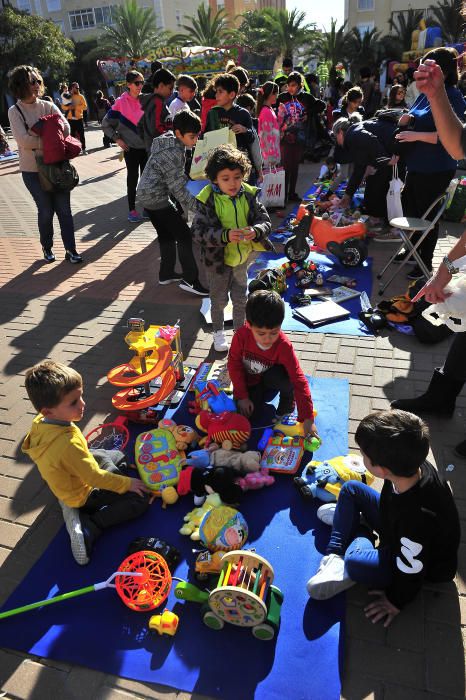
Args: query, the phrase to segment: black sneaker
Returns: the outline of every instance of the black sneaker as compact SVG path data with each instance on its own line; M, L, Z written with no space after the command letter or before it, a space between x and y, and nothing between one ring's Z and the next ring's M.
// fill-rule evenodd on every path
M401 264L407 257L408 253L409 252L403 249L401 252L396 255L394 261L392 261L396 264ZM409 265L417 265L416 261L412 256L407 263Z
M66 250L65 259L69 261L70 263L74 264L78 264L83 262L83 261L82 255L78 254L76 250Z
M199 280L194 281L192 284L183 279L179 285L179 288L190 293L200 296L209 296L209 290L203 287L199 281Z
M48 248L42 247L44 260L48 263L51 263L55 261L55 256L52 249Z
M175 273L173 273L173 274L167 277L160 277L159 275L159 284L162 285L168 285L174 283L180 283L184 280L183 279L182 275Z
M425 279L425 275L424 274L418 265L416 264L412 269L407 275L407 279L414 280Z

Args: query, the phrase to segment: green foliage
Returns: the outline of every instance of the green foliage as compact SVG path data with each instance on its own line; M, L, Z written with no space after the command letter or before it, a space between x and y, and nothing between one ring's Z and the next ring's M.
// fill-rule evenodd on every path
M442 4L436 5L431 5L429 9L431 10L433 18L441 28L443 38L446 43L458 43L463 41L465 35L464 30L464 21L461 13L463 4L462 0L444 0Z
M233 42L243 46L252 48L256 53L273 53L278 54L278 49L274 45L270 25L266 11L247 11L241 15L242 22L237 29L232 30L231 38Z
M57 79L61 78L74 58L73 42L65 38L60 29L52 22L37 16L22 12L10 7L5 7L0 13L0 74L2 85L5 86L6 77L9 70L18 65L29 64L38 68L43 74L52 79Z
M348 34L345 32L346 28L346 22L337 29L336 26L337 20L333 18L331 20L330 30L325 31L320 36L320 40L317 46L317 54L319 58L329 65L329 78L331 83L333 83L337 75L336 66L339 62L346 68L348 67Z
M389 21L390 33L393 49L398 49L398 53L411 50L412 35L413 31L419 28L419 24L423 17L423 11L410 8L405 12L396 14L396 17L392 16Z
M285 9L276 10L272 8L268 8L265 13L270 34L271 45L275 47L280 55L292 57L294 51L306 45L313 43L316 35L315 24L305 23L306 14L295 9L289 11Z
M216 47L220 47L231 40L233 33L228 24L228 16L224 9L222 9L214 14L211 7L206 8L203 3L198 7L196 16L188 16L189 24L182 26L184 33L172 35L169 40L170 44L182 45L186 46L193 45Z
M360 29L354 26L348 35L347 44L347 54L349 61L353 78L359 77L359 69L366 66L374 70L381 60L380 49L380 41L381 33L375 29L361 34Z
M126 0L124 4L117 7L114 11L115 20L113 25L105 27L100 37L100 46L99 53L101 58L106 56L125 57L132 59L137 59L145 56L152 50L166 43L167 33L156 27L156 18L152 8L140 8L135 0ZM89 59L92 54L88 54Z

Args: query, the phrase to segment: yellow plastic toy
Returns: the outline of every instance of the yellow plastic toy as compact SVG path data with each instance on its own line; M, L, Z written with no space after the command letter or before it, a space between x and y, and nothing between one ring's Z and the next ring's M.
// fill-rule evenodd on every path
M177 632L179 621L179 617L174 613L166 609L162 613L151 616L148 626L150 630L155 631L160 635L166 634L173 637Z
M333 502L337 500L342 486L346 481L355 480L371 485L375 477L365 468L362 458L354 453L343 456L338 456L325 461L311 461L302 472L301 476L294 479L295 484L304 498L318 498L325 502Z
M184 524L179 531L180 534L187 535L194 541L199 541L200 537L199 528L204 516L214 508L223 505L219 495L214 493L208 495L203 504L189 512L184 518Z
M144 320L139 318L132 318L127 322L131 330L125 337L125 341L131 351L135 353L134 357L128 363L117 366L108 372L107 377L112 385L123 388L112 398L112 403L117 410L132 412L158 404L169 396L175 388L177 382L184 380L183 360L180 339L180 328L178 323L173 326L150 325L146 331Z

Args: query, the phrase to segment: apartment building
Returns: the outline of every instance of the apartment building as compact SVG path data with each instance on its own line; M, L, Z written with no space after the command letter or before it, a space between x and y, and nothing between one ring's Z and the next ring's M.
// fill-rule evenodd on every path
M392 16L396 17L399 13L407 12L410 8L423 10L425 17L429 16L429 7L433 2L430 0L345 0L345 18L348 30L358 27L362 34L375 28L385 34L389 33L389 20Z
M82 41L95 35L102 27L113 23L114 11L117 6L123 4L123 0L10 0L11 4L21 10L41 16L52 21L59 26L65 35L77 41ZM142 7L152 7L155 13L158 27L178 33L182 25L187 22L187 17L195 15L202 0L137 0Z

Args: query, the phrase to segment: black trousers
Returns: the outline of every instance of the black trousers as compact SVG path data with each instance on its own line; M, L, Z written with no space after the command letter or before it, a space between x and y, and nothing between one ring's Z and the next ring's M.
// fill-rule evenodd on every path
M79 119L70 119L70 132L71 136L76 137L80 140L83 150L87 149L86 148L84 125L83 118Z
M280 396L277 410L277 414L281 415L291 413L294 408L294 390L289 377L286 371L282 365L275 365L261 375L261 380L257 385L253 385L249 390L250 399L254 403L256 415L262 411L266 393L274 397L278 392Z
M296 192L296 188L298 176L299 167L304 151L304 145L296 143L291 144L282 141L281 148L282 163L285 171L285 195L288 197Z
M454 169L435 173L422 173L408 172L402 194L403 214L408 217L422 217L428 208L447 188L455 173ZM432 269L432 260L438 237L439 223L429 233L418 250L420 256L428 269ZM411 240L414 245L419 239L420 235L414 234ZM429 221L435 217L436 208L429 214Z
M124 157L127 169L127 194L129 211L133 211L135 209L136 191L139 178L145 167L147 160L147 153L145 149L128 148L130 149L124 152Z
M198 280L198 268L193 253L191 232L186 222L179 211L174 206L170 205L165 208L154 210L145 209L157 233L159 242L161 259L159 274L159 279L169 279L175 271L177 250L182 270L183 279L191 284Z
M149 495L143 497L131 492L120 494L102 489L94 489L90 494L85 504L79 508L81 519L93 541L104 530L142 515L149 508ZM102 469L113 473L125 475L126 459L123 453L117 450L94 450L93 454Z
M375 174L366 178L366 183L364 199L364 209L367 214L374 217L387 218L387 206L386 199L392 174L392 166L385 166L376 170Z
M461 332L454 335L453 339L448 352L443 368L444 373L448 376L460 381L466 382L466 332Z

